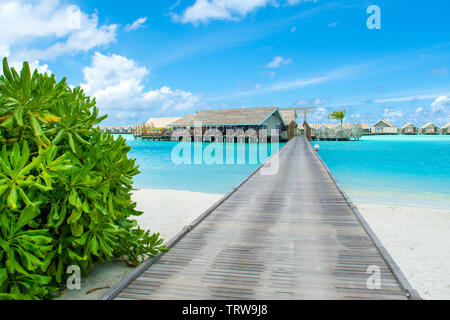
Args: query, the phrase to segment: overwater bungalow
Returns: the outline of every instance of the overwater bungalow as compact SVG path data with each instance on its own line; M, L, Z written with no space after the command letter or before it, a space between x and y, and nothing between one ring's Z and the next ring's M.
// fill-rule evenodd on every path
M415 125L412 123L407 123L400 129L401 133L407 135L413 135L418 134L419 128Z
M439 134L439 127L438 127L434 124L431 122L424 124L419 130L419 133L427 135L434 135Z
M361 128L361 134L364 135L370 135L371 131L371 128L369 124L365 123L357 123L356 125Z
M371 133L374 134L381 134L388 135L396 134L400 133L398 127L394 125L383 119L375 123L372 127Z
M115 134L129 134L133 133L133 126L100 126L99 129L103 132L109 132Z
M328 124L308 124L311 129L311 139L316 140L344 140L359 139L362 135L362 129L357 125L353 125L345 122L342 126L339 124ZM304 134L304 129L302 124L299 124L299 130L300 134Z
M256 141L260 136L265 136L260 142L267 141L271 141L276 137L272 137L272 129L278 129L279 134L276 138L280 141L284 141L288 140L288 132L289 126L296 125L296 114L285 110L281 110L275 107L268 108L223 109L213 110L205 110L192 114L186 116L171 123L171 125L180 136L174 136L174 139L189 141L200 139L204 141L215 141L217 134L208 134L212 132L217 133L223 137L226 136L227 142L235 142ZM227 135L227 130L233 130L236 136ZM292 135L296 135L297 130L292 130ZM246 137L239 138L238 136L242 136L244 131ZM197 133L200 128L202 137ZM283 113L288 119L284 118ZM253 136L249 138L250 133ZM289 119L292 122L288 123Z
M441 128L441 131L440 129L441 134L446 135L450 135L450 122L446 124Z

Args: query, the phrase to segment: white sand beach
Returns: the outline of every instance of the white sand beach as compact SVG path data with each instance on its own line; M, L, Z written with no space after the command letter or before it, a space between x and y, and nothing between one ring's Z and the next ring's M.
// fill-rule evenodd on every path
M391 255L412 285L424 299L450 299L450 282L448 278L450 271L450 211L425 208L418 208L360 203L356 203L360 211ZM145 213L137 219L142 228L158 232L168 241L222 197L224 195L171 190L139 190L134 193L133 198L138 204L137 208ZM82 279L82 290L69 290L59 299L92 300L97 299L109 289L103 289L87 294L88 290L105 286L112 287L134 269L119 261L115 261L97 265L86 279Z
M359 210L407 278L410 283L419 293L423 299L450 299L450 210L442 210L426 208L393 206L356 203Z

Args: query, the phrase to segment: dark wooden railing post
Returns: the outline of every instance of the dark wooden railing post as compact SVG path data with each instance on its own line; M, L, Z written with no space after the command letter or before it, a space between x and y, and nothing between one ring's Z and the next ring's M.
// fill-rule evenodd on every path
M303 124L304 130L304 134L307 140L310 140L311 138L311 129L307 122L305 120Z

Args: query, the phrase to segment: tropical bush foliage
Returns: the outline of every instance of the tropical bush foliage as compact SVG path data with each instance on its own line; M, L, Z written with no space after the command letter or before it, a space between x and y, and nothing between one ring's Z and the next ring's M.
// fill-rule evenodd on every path
M341 124L341 128L343 126L343 122L345 118L346 114L346 110L344 109L336 111L335 111L329 114L328 118L331 119L339 120Z
M158 234L151 234L138 228L136 221L130 217L143 214L135 210L136 204L131 201L132 179L139 172L134 160L128 159L129 148L122 137L115 139L108 133L102 133L95 127L106 117L99 117L95 99L89 99L80 88L71 89L64 80L57 82L54 75L31 73L28 63L24 63L20 74L9 67L6 58L3 62L3 75L0 80L0 299L46 299L65 285L67 266L78 265L85 273L94 262L108 260L117 256L133 267L142 261L143 256L151 256L166 250Z

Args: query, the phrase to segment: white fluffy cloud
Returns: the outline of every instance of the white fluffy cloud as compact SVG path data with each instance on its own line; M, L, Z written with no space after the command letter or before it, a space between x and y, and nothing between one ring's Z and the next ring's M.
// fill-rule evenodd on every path
M284 65L287 65L291 63L292 61L292 59L291 58L287 58L287 59L280 56L277 56L265 66L268 68L278 68Z
M139 67L134 61L118 55L107 56L97 52L94 55L91 66L84 68L83 72L84 74L85 83L83 87L87 92L106 97L117 94L124 90L136 93L141 92L143 88L140 82L149 72L146 67ZM113 92L115 88L117 91Z
M327 108L321 107L320 107L316 109L314 113L307 115L307 121L311 123L326 123L328 120L328 116L330 112ZM300 114L301 116L301 111Z
M383 117L384 119L391 122L395 122L399 120L401 120L405 118L405 115L401 109L387 108L384 110Z
M33 1L17 0L2 0L0 4L0 55L9 56L14 60L33 60L51 59L64 54L74 54L80 52L86 52L96 47L113 42L116 38L117 25L100 25L96 14L88 14L80 10L78 6L69 4L61 0L37 0ZM46 43L49 41L53 42L50 46L42 47L42 43ZM27 49L35 45L36 49Z
M52 74L52 71L50 70L48 65L46 64L41 65L39 61L35 60L36 61L28 61L30 68L31 72L33 73L35 69L37 69L39 73L46 73L50 75ZM15 70L19 72L22 70L23 66L23 62L15 61L11 61L13 62L8 62L9 66L13 68L15 68Z
M136 62L123 56L115 55L108 56L96 52L93 58L91 66L84 68L84 78L85 82L81 85L88 95L94 96L97 100L99 107L103 113L110 113L110 117L122 120L126 119L132 124L147 117L151 114L163 114L184 113L202 104L200 96L178 89L172 89L168 86L164 86L159 89L151 90L146 90L142 82L149 73L148 69L144 67L139 67Z
M185 10L181 17L174 15L175 20L180 21L183 23L192 23L196 24L200 22L206 23L210 20L236 20L245 16L249 13L255 10L270 4L275 4L274 0L249 0L245 1L239 0L196 0L194 4Z
M447 113L450 109L450 98L446 96L439 96L441 97L436 98L431 105L432 109L432 112L445 111L447 111Z
M428 106L418 107L409 111L401 108L386 108L384 111L383 118L398 125L402 125L408 122L412 122L420 126L428 122L433 122L438 126L449 122L450 116L450 98L447 96L439 96Z
M430 116L431 120L429 121L435 121L437 125L448 123L450 120L450 98L447 96L440 96L434 100L431 104Z
M191 23L196 25L200 23L206 23L212 20L240 20L249 14L269 5L275 7L279 7L279 1L275 0L196 0L195 3L188 7L181 15L173 14L174 20L184 23ZM296 5L302 2L316 2L316 0L286 0L282 2L288 5Z
M129 24L125 26L125 30L126 32L130 32L138 29L143 27L145 22L147 21L147 17L142 17L138 19L131 24Z

